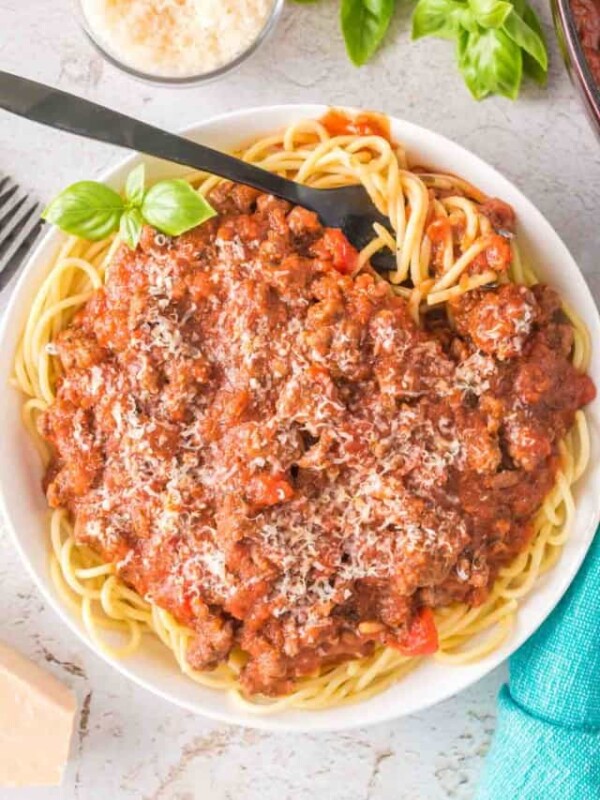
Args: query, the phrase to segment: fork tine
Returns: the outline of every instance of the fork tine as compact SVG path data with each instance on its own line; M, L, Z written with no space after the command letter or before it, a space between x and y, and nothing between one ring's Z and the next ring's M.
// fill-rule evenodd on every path
M33 206L37 204L37 200L28 196L28 195L20 190L11 197L11 201L3 206L0 204L0 250L2 245L10 239L24 219L28 216Z
M3 208L0 207L0 252L3 245L8 242L13 235L17 232L20 226L30 214L33 207L38 202L24 194L18 201L13 203L7 213L3 213Z
M4 203L0 205L0 226L2 226L0 233L0 246L8 238L18 225L19 221L22 216L22 207L28 199L25 193L18 189Z
M11 178L11 177L3 173L0 173L0 197L2 197L13 192L18 188L18 184L15 183Z
M42 209L42 204L35 202L32 205L28 205L26 213L20 217L21 227L18 231L6 250L0 254L0 291L4 288L14 274L21 263L20 259L13 259L23 246L32 244L39 228L43 223L40 216Z

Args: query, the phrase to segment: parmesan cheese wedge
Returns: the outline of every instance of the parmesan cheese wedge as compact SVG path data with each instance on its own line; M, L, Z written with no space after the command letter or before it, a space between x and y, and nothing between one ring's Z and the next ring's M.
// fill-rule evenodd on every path
M60 784L68 755L76 707L76 701L72 692L55 678L0 641L0 786L11 787Z

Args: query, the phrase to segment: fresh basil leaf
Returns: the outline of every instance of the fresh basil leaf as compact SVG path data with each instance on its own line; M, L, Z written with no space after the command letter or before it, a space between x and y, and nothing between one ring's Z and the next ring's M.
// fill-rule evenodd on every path
M461 12L458 19L459 25L459 34L462 29L474 33L478 33L480 28L470 8L467 5Z
M481 29L476 33L461 31L458 38L458 58L460 70L469 89L475 98L479 100L492 93L500 94L513 99L517 98L522 77L522 55L519 46L500 29Z
M548 72L547 67L543 68L526 50L523 54L523 68L525 73L539 84L543 86L547 83ZM547 46L544 33L542 27L535 11L531 6L526 5L522 14L523 21L537 34L547 50Z
M412 39L418 39L430 35L442 38L454 39L458 33L460 17L463 12L468 10L463 3L452 0L419 0L414 10L412 18Z
M139 242L143 227L143 219L139 208L132 208L125 211L122 215L120 220L119 233L121 239L132 249L136 249Z
M514 42L534 59L544 71L547 71L548 65L548 55L543 35L537 32L519 16L517 12L513 9L506 19L502 29L510 38Z
M129 206L140 207L143 200L145 188L145 167L143 163L132 170L128 175L125 186L125 196Z
M123 202L119 194L103 184L93 181L81 181L71 185L61 192L43 211L42 218L71 234L93 241L100 240L117 230L123 209Z
M341 26L348 54L352 62L357 66L364 65L371 57L379 46L386 32L394 12L395 0L342 0L341 7Z
M144 198L141 210L142 215L147 222L162 232L172 236L180 235L217 214L210 204L185 181L179 179L158 182L148 190Z
M477 23L484 28L497 28L501 27L513 8L512 4L503 0L469 0L469 6Z

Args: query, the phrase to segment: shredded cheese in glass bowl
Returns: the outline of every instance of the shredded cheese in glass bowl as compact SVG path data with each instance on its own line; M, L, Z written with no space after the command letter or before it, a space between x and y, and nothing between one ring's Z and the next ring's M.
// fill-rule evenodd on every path
M77 0L82 27L92 42L111 63L137 77L155 82L169 84L189 84L212 80L238 66L256 50L273 29L283 6L284 0Z

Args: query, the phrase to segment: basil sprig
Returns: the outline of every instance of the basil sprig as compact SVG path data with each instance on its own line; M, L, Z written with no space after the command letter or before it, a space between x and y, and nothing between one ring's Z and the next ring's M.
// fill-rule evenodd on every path
M535 12L526 0L419 0L414 11L412 21L412 39L434 36L455 41L459 68L470 91L478 100L495 93L516 99L524 74L543 85L547 79L548 57L544 34ZM396 0L341 0L341 27L349 57L355 65L362 66L373 56L382 42L395 12ZM317 0L296 0L297 4L311 4Z
M216 213L209 203L184 180L177 179L160 181L146 191L144 165L140 164L128 175L125 186L124 197L102 183L91 181L80 181L64 189L44 210L41 217L68 233L93 241L99 240L118 230L120 238L132 249L137 248L144 223L148 223L161 232L171 236L177 236L206 221Z
M348 54L352 62L358 66L364 65L372 56L379 47L392 19L395 8L395 0L341 0L341 26Z
M362 66L372 57L382 42L395 11L396 0L341 0L340 15L340 21L347 52L350 59L356 66ZM299 4L314 4L318 0L294 0Z
M534 10L523 0L508 2L504 0L419 0L413 14L412 27L412 39L418 39L429 35L456 40L458 66L467 86L474 97L479 100L491 94L497 94L516 99L519 93L523 75L528 75L541 84L545 84L548 67L548 54L542 29Z

